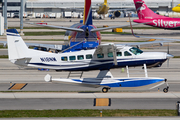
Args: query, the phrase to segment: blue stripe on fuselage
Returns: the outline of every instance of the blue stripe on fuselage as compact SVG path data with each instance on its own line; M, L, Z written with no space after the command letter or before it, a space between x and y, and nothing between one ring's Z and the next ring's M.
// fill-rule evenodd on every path
M101 64L98 65L98 64L92 62L92 65L91 63L89 64L83 64L67 65L56 65L52 64L38 63L28 63L34 65L38 65L42 67L42 68L48 66L56 67L60 67L64 68L69 67L66 69L60 69L58 70L73 71L82 71L95 70L99 69L100 70L107 70L111 68L116 68L129 66L130 67L136 66L140 66L144 64L146 64L148 67L148 65L152 65L158 62L163 63L165 60L166 62L166 59L162 60L163 59L159 60L160 59L156 60L141 60L135 61L137 60L133 61L126 61L118 62L118 66L115 66L113 62L109 63L104 63L104 65L102 61ZM91 65L87 67L82 67L85 65ZM70 67L72 68L69 68Z
M151 80L136 80L132 81L134 80L130 81L127 81L114 83L106 84L101 84L102 86L117 87L139 87L148 85L163 81L165 80L163 79L155 79Z

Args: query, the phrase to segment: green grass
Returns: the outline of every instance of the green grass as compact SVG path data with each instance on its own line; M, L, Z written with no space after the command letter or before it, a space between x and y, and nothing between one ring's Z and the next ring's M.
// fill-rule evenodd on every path
M133 27L133 29L161 29L163 28L151 27ZM123 29L131 29L131 27L123 27Z
M101 34L120 34L125 35L130 34L131 35L133 33L127 32L101 32Z
M65 41L62 39L24 39L24 41Z
M65 35L65 32L24 32L25 36L35 36L48 35Z
M8 58L8 55L0 55L0 58Z
M0 58L8 58L8 55L0 55ZM172 58L180 58L180 56L175 56ZM33 49L32 47L31 49Z
M180 56L175 56L172 58L180 58Z
M0 49L4 49L8 47L7 46L5 47L2 45L0 45Z
M23 27L23 29L54 29L52 30L56 29L59 30L56 28L46 27L42 27L36 26L38 27ZM20 29L20 27L8 27L8 29Z
M7 118L24 117L99 117L100 115L100 111L102 111L102 116L105 117L124 117L141 116L177 116L177 111L175 110L117 110L90 110L88 109L84 110L72 109L74 110L69 109L66 109L62 110L1 110L0 113L0 118Z

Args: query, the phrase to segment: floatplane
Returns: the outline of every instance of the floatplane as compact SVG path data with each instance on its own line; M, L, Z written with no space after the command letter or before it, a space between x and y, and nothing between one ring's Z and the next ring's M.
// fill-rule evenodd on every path
M148 77L146 67L160 67L165 61L173 56L169 54L162 52L144 52L138 48L132 47L127 44L123 44L115 45L114 43L100 44L96 49L84 50L62 53L53 53L42 51L31 49L29 49L19 34L16 29L8 29L7 32L8 51L9 59L11 62L17 65L24 66L34 67L52 69L58 71L82 71L97 70L101 70L96 78L85 78L75 79L53 78L49 75L46 75L44 79L48 82L54 81L79 84L81 85L95 87L103 87L102 90L104 92L108 92L108 90L113 88L126 89L131 90L129 89L144 90L152 89L167 82L167 80L163 78L156 78ZM129 66L128 67L144 66L145 72L145 77L129 78L131 77L123 78L113 78L113 77L109 70L115 68L121 68ZM164 92L167 92L169 87L167 83L167 88L164 88ZM134 45L139 43L129 43L130 45ZM158 41L153 41L156 42ZM148 43L143 43L146 44Z

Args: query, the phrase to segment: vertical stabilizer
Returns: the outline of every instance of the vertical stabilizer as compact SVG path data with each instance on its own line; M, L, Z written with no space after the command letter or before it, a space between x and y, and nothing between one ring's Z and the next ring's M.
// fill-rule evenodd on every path
M139 19L146 19L161 18L167 18L167 17L159 15L155 13L150 9L149 9L143 0L134 0L134 2L136 9Z
M8 48L8 52L9 60L13 60L20 59L27 57L28 52L28 48L19 34L16 29L8 29L7 32L7 36Z
M107 4L107 0L104 0L104 4Z
M84 9L84 13L83 24L86 25L92 25L92 11L91 4L91 0L85 0Z

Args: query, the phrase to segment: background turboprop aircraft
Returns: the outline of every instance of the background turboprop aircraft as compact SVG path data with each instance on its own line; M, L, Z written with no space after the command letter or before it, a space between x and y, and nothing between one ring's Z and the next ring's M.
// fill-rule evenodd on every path
M74 24L70 27L65 27L49 25L44 25L32 23L29 23L29 24L41 26L56 28L60 29L67 30L65 34L65 35L69 41L69 44L61 47L58 47L58 45L46 44L29 43L25 43L28 45L26 46L40 47L50 49L54 49L58 51L67 52L72 51L76 51L84 49L92 49L97 47L101 42L101 36L100 31L117 28L120 28L125 27L130 25L127 25L116 26L101 28L97 28L93 25L92 16L91 0L85 0L84 8L84 12L83 23L78 23ZM6 42L2 41L0 43L6 44ZM134 25L138 25L137 22L136 24L132 24Z
M132 21L138 23L142 23L151 22L146 24L147 25L148 25L161 28L168 29L180 29L180 18L173 18L159 15L155 13L150 9L147 6L144 1L140 0L134 0L134 5L135 3L136 10L138 14L139 19L134 20Z
M104 3L102 3L98 5L99 7L96 11L98 12L96 13L100 15L99 19L100 18L101 20L102 16L104 19L105 15L106 14L109 12L112 13L111 20L112 18L115 19L115 17L120 17L121 14L120 9L118 9L112 10L114 9L109 10L109 6L107 2L107 0L104 0ZM94 16L93 16L94 18L96 17Z
M75 51L85 49L89 49L96 48L99 44L100 46L101 40L101 36L100 31L111 29L125 27L130 25L115 26L102 28L97 28L93 25L92 16L91 0L85 0L84 10L84 14L83 23L78 23L73 25L69 28L70 27L64 27L48 25L44 25L32 23L29 24L35 25L49 27L57 28L67 30L66 35L68 35L69 43L69 49L65 49L63 50L64 52ZM133 24L136 25L138 24Z

